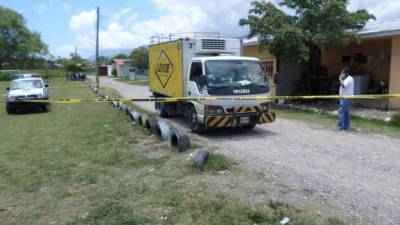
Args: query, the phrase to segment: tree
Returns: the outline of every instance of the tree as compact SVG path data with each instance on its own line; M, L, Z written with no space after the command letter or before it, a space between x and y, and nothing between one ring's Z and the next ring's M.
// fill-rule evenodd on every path
M252 7L249 11L248 18L240 20L239 24L242 26L249 26L250 30L248 38L258 37L261 47L268 47L269 51L278 58L281 57L288 57L307 64L307 75L314 74L318 72L320 65L320 54L322 45L334 45L343 46L352 41L356 41L359 37L358 33L366 24L371 19L376 18L365 10L360 10L353 12L347 11L348 0L282 0L279 5L293 10L293 14L287 14L277 8L274 4L263 1L256 1L252 3Z
M0 70L2 69L2 65L6 63L11 64L17 64L24 61L35 58L40 58L48 53L47 46L46 44L42 42L41 38L39 33L31 31L26 27L26 23L22 15L12 10L5 7L0 6Z
M98 60L100 65L106 65L109 61L109 59L107 57L103 56L99 56Z
M112 58L115 59L128 59L129 57L125 54L121 53L119 54Z
M133 65L138 68L147 70L149 66L149 57L148 48L143 46L144 47L139 47L133 50L129 57L131 60Z

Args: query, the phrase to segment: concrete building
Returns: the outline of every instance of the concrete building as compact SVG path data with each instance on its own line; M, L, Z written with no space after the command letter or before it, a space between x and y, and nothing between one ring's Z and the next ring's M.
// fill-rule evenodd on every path
M356 93L361 94L384 93L400 93L400 21L393 21L389 22L385 22L369 24L365 29L360 32L361 38L358 42L352 43L344 47L332 46L322 46L321 57L321 71L324 71L313 79L320 87L322 94L328 94L335 90L338 75L345 65L349 66L352 76L354 76L356 81ZM260 51L257 40L246 40L244 44L243 52L245 56L250 56L259 58L266 66L266 70L277 71L280 73L276 94L281 95L290 95L297 88L304 72L303 66L283 58L277 60L266 50ZM400 108L400 100L396 99L372 100L362 102L362 106L387 109L396 109ZM268 76L272 79L273 77L268 72Z
M129 59L113 59L117 73L117 77L128 77L130 76L130 72L131 68L132 67Z

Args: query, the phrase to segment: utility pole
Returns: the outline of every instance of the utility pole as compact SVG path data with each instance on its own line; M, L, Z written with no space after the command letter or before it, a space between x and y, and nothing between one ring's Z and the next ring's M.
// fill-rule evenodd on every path
M99 89L99 18L100 10L98 6L97 9L97 19L96 36L96 86L97 92Z

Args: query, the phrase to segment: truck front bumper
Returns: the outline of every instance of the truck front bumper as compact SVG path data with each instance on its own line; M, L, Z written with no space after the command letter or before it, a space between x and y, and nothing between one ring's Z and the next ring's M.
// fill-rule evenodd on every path
M215 127L219 128L228 127L238 127L249 126L257 124L270 123L275 121L276 119L276 114L272 112L268 112L270 113L258 113L256 114L252 113L246 114L248 113L217 116L205 116L205 125L208 127Z

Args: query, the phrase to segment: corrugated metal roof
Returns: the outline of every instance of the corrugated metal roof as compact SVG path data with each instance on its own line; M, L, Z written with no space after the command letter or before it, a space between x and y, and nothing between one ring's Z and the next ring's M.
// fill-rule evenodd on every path
M387 37L396 35L400 35L400 20L392 20L394 21L390 21L372 22L367 24L364 29L363 29L358 33L360 34L362 38L370 38ZM254 37L250 39L243 39L243 43L245 46L258 44L258 37Z
M377 22L372 22L368 24L367 24L365 28L359 32L363 38L380 37L384 37L388 36L399 35L400 33L400 20L395 20L391 21Z

